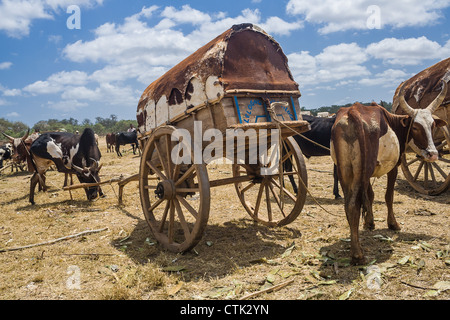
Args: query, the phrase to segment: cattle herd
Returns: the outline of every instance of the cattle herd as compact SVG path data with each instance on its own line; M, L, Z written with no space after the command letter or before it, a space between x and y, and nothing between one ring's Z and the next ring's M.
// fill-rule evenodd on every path
M447 125L444 121L432 116L435 109L440 106L447 92L447 83L443 80L441 92L426 109L412 109L405 100L400 89L400 105L404 115L393 114L375 103L369 106L364 106L358 103L348 108L341 108L334 117L324 118L304 115L303 119L309 122L311 130L294 137L306 157L331 156L334 163L334 184L333 193L336 199L341 198L338 187L340 183L343 192L345 212L350 229L351 247L351 256L353 264L365 264L365 258L359 241L358 228L361 215L364 220L364 228L374 229L372 204L374 199L374 193L369 179L387 174L388 179L385 197L388 214L387 222L389 229L400 230L394 215L393 204L393 192L401 156L405 151L406 144L412 139L426 160L433 163L439 156L431 137L434 128ZM29 202L34 205L34 193L37 183L40 190L46 191L45 173L51 166L55 166L57 171L66 174L66 184L68 175L76 175L80 183L100 183L101 156L96 135L92 129L86 128L80 135L63 132L49 132L41 134L35 133L30 135L28 131L22 138L15 138L3 133L9 142L0 147L0 169L7 159L15 163L26 163L29 171L33 173L30 181ZM106 135L107 152L115 152L121 158L120 145L132 144L134 154L140 150L136 130L130 132L110 133ZM104 195L99 185L98 185L85 188L87 199L93 200ZM297 193L298 187L293 183L293 190ZM284 167L287 172L293 169Z
M30 135L28 131L22 138L15 138L4 133L2 134L10 141L0 148L0 168L2 168L4 160L9 160L13 163L26 163L28 170L33 173L30 181L29 200L30 204L35 204L34 197L34 193L37 183L39 186L39 191L46 191L46 171L52 166L56 167L57 171L65 174L65 179L64 186L68 185L68 176L76 175L80 183L85 183L98 184L100 181L99 172L102 166L100 163L101 153L98 147L98 137L91 128L86 128L81 135L77 133L74 134L65 132L48 132L41 134L37 132ZM119 149L120 145L133 144L133 152L139 148L136 132L112 134L107 135L107 143L112 136L116 145L116 153L121 156ZM88 201L93 200L104 195L100 186L84 187ZM121 138L116 139L116 136Z

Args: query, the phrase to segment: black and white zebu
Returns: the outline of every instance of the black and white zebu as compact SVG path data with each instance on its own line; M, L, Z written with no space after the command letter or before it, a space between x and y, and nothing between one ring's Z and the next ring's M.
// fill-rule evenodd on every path
M0 168L3 168L3 162L4 160L8 160L12 158L12 151L13 153L12 145L9 143L5 144L7 145L1 146L0 147Z
M45 185L45 172L54 163L58 172L75 174L81 183L95 183L100 182L99 173L101 166L100 162L101 154L99 149L96 143L94 131L87 127L80 136L70 133L62 132L44 133L31 144L30 152L33 160L34 172L30 182L30 192L29 201L34 205L34 191L36 185L41 178L42 185ZM100 186L85 188L87 199L91 201L95 199L99 196L104 196Z

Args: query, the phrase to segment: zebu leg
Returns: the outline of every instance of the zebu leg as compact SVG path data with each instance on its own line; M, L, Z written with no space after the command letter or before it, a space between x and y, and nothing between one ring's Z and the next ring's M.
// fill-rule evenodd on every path
M394 187L398 172L398 167L393 168L388 174L388 179L387 188L385 196L385 199L388 210L388 216L387 220L389 229L397 231L401 229L395 218L393 209Z
M36 172L34 172L34 173L30 180L30 187L29 202L33 205L35 204L34 197L34 193L36 185L39 181L39 174Z
M367 210L364 217L364 228L367 230L374 230L375 228L373 213L372 205L374 200L374 193L371 185L369 182L367 190L367 195L369 202L369 204L366 209Z

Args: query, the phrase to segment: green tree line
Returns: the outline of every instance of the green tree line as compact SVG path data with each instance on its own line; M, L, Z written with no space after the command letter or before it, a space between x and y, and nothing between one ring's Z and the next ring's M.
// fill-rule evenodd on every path
M38 122L31 128L22 122L11 122L0 117L0 131L14 137L22 137L29 128L31 133L38 129L41 133L48 132L61 131L74 133L77 131L81 132L87 127L91 128L99 135L105 135L108 133L114 133L127 131L131 123L137 129L137 120L118 120L117 115L110 115L110 118L95 117L95 124L89 119L85 119L81 122L74 118L59 120L56 119L42 120ZM0 135L0 140L4 140L4 136Z

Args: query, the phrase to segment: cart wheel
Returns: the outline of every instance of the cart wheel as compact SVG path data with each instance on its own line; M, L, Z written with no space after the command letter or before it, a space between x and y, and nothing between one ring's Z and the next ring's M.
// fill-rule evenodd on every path
M156 129L151 135L145 146L141 161L139 182L140 196L143 212L153 234L158 242L165 248L173 252L183 252L192 249L201 239L208 220L210 207L210 189L207 171L205 164L195 164L191 165L177 164L171 158L172 149L178 142L171 142L172 133L177 129L169 126L164 126Z
M299 146L291 136L283 141L284 147L287 152L283 152L282 162L284 170L282 176L283 181L280 185L280 175L277 173L273 175L261 175L261 167L257 165L233 164L233 176L238 177L241 175L255 175L254 179L248 182L242 183L234 183L240 200L246 210L254 220L267 226L281 226L286 225L295 220L300 213L304 205L306 197L307 173L302 153ZM292 164L292 169L286 170L286 165L289 163L288 158ZM293 191L298 188L297 192Z
M448 127L444 127L436 129L442 131L437 133L444 138L438 143L436 143L436 148L439 153L439 159L435 162L426 162L418 153L412 152L405 152L402 156L401 163L401 167L406 179L415 190L423 194L432 195L438 195L447 190L450 184L450 135Z

